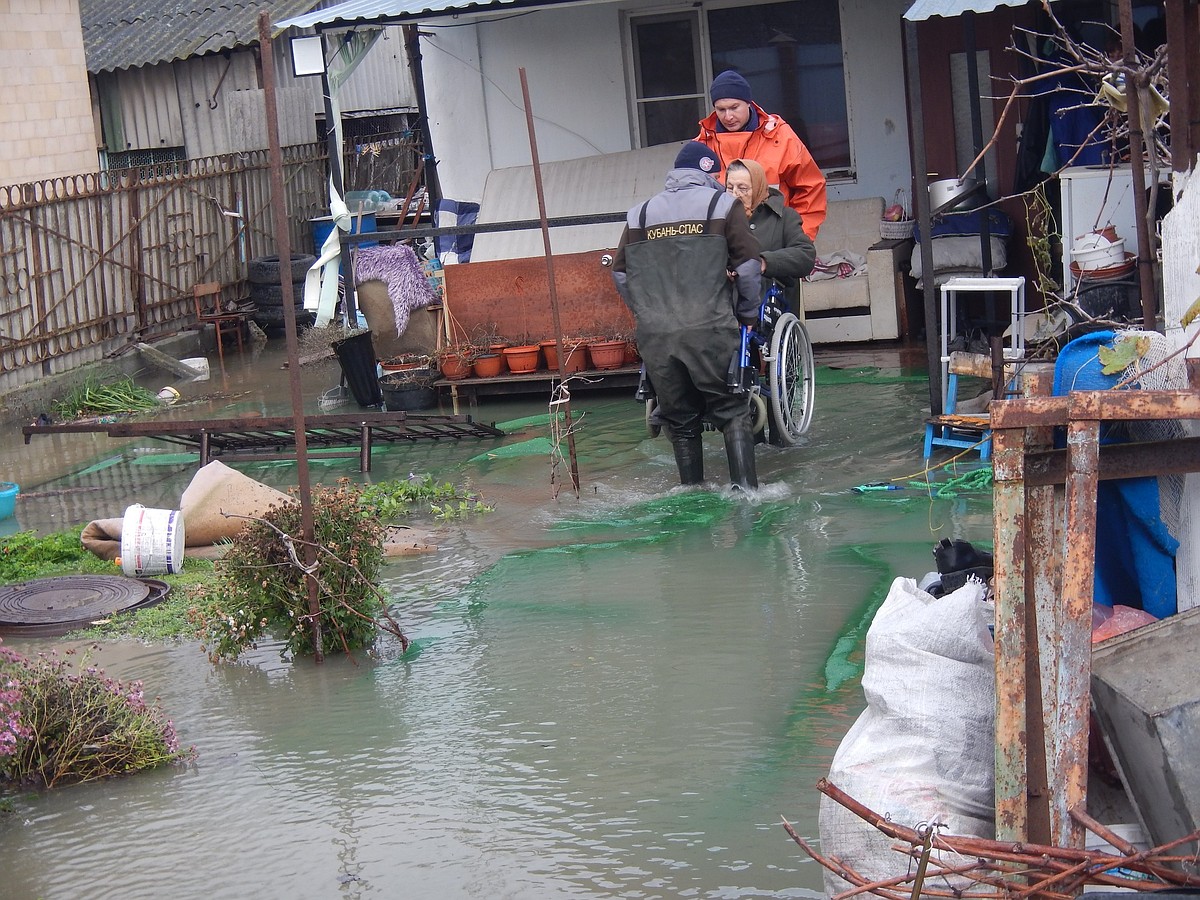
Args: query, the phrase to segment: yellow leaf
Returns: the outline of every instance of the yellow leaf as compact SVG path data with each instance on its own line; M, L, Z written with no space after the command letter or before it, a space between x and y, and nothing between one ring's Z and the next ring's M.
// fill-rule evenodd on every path
M1200 314L1200 298L1197 298L1191 305L1181 318L1181 326L1187 328ZM1200 274L1200 269L1199 267L1196 274Z

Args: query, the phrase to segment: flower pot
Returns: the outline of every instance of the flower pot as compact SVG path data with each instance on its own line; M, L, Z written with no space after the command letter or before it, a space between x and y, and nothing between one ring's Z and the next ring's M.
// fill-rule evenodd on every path
M413 354L403 354L380 362L380 368L384 373L422 369L430 368L430 359L427 355Z
M586 349L583 343L577 340L563 342L567 352L563 369L566 374L576 373L585 369L587 365ZM548 370L555 372L559 371L558 346L556 341L541 341L540 346L544 354Z
M640 364L641 358L635 341L626 341L623 364L627 366L631 366Z
M524 345L516 347L509 347L504 350L504 358L511 372L515 374L528 373L537 370L540 356L540 347L536 345Z
M390 374L380 379L385 409L389 411L405 411L429 409L436 404L436 393L430 382L429 376L423 374L418 376L402 374Z
M474 360L473 371L476 377L483 378L495 377L500 374L503 369L503 357L497 354L482 354Z
M588 345L588 351L591 358L593 368L601 370L621 368L625 357L626 341L617 341L597 341Z
M461 354L450 354L443 357L440 362L440 367L443 377L449 380L461 380L471 375L471 363Z
M510 346L508 343L501 342L488 345L486 353L494 355L500 358L501 373L507 370L507 364L505 361L503 351Z

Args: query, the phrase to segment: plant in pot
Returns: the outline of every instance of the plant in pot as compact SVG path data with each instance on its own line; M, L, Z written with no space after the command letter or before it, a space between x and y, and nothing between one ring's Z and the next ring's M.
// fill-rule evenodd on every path
M595 339L587 345L593 368L601 370L620 368L624 362L627 342L623 339L610 338Z
M431 369L433 361L429 355L420 353L402 353L379 362L383 373L424 369Z
M504 357L499 353L491 352L490 347L484 352L479 353L474 360L472 369L475 376L481 378L488 378L500 375L504 368Z
M541 347L537 344L529 344L506 348L503 352L504 357L510 371L516 374L530 373L537 370L541 356Z
M436 356L441 373L448 380L458 380L468 377L471 373L473 364L478 354L477 348L468 343L454 343L446 346L437 351Z
M495 325L490 323L480 323L473 328L471 334L471 343L479 349L481 353L495 354L502 356L504 349L511 346L511 342L501 335Z
M563 337L562 344L565 356L563 369L568 374L574 373L584 370L587 366L586 343L585 339L578 337ZM553 339L540 342L540 346L545 357L547 368L552 372L557 372L559 368L559 343Z

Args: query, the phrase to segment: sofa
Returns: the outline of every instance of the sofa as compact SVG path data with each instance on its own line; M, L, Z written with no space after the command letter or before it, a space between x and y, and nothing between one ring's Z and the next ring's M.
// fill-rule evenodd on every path
M800 282L801 305L807 329L814 343L852 342L896 339L900 336L897 285L902 283L899 274L911 255L912 240L884 241L880 239L879 223L884 209L883 197L830 201L826 219L815 242L818 260L828 260L839 256L865 258L865 265L856 275Z

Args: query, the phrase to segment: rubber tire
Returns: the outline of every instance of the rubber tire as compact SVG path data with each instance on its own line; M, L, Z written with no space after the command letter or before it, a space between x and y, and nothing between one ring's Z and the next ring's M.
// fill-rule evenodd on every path
M281 309L283 305L283 287L279 284L251 284L250 289L250 298L258 309ZM304 282L294 282L292 286L293 304L298 307L303 306Z
M770 358L768 364L768 373L770 397L769 438L772 444L778 446L795 446L811 424L815 382L814 364L811 344L805 327L794 314L786 313L776 322L772 331ZM785 378L792 379L792 391L785 391L786 385L782 384ZM786 367L790 370L787 374L780 370Z
M754 392L748 395L751 403L752 423L751 431L755 434L762 432L767 428L770 416L768 405L764 397L759 392Z
M267 333L280 333L285 329L286 321L284 317L284 311L282 306L256 309L252 316L253 320ZM315 313L296 308L295 315L297 328L308 328L315 322Z
M251 284L268 285L280 285L282 267L279 255L268 255L251 259L248 264L248 280ZM303 281L307 272L316 261L317 257L307 254L291 254L290 272L292 282Z

